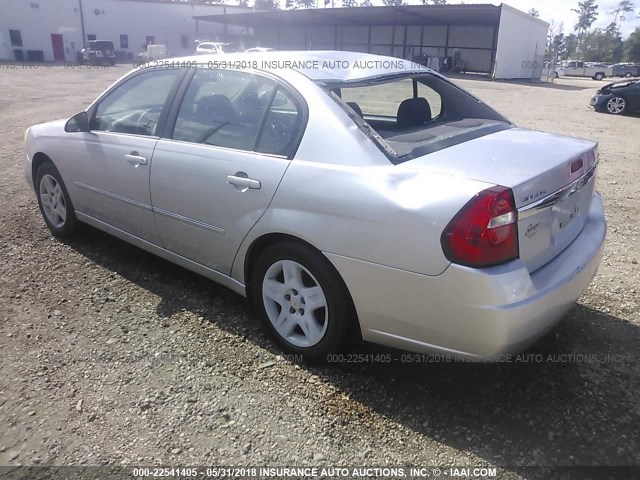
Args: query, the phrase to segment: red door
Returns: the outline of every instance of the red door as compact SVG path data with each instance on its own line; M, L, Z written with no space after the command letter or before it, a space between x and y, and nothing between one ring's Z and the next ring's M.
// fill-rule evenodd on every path
M62 34L51 34L51 36L53 51L54 61L65 61L65 55L63 42L63 38Z

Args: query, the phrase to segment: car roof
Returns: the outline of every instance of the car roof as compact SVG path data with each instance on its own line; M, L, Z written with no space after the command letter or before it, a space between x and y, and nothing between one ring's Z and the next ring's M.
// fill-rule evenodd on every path
M306 76L314 82L331 83L356 82L378 77L386 77L403 74L420 73L437 73L432 70L413 62L399 58L354 52L340 51L260 51L258 52L248 52L228 53L223 56L217 55L205 55L181 58L180 61L201 63L213 65L229 65L232 69L236 63L241 68L244 62L251 68L276 72L280 69L289 69L294 70Z

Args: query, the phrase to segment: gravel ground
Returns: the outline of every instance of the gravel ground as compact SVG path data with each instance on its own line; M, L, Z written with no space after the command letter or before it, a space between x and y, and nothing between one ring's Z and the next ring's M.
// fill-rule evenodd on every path
M0 69L0 320L0 465L335 465L400 466L497 465L502 478L549 478L549 471L526 466L640 466L640 324L639 305L640 117L613 117L589 111L586 105L600 81L561 79L554 87L463 79L457 81L522 126L599 140L602 160L598 187L605 198L610 229L607 248L600 272L578 306L559 326L515 362L490 365L401 362L403 353L363 344L354 347L355 352L390 353L396 360L390 364L336 364L313 368L284 357L266 338L243 297L95 230L85 227L78 238L66 244L52 238L22 177L23 134L28 125L74 114L127 70L123 67L98 70L43 69ZM578 478L589 478L595 471L582 471Z

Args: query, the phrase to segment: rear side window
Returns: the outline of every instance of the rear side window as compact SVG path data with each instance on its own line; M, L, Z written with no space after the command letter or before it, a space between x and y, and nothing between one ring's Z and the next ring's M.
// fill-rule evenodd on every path
M296 141L301 125L301 111L288 93L269 78L245 72L225 70L201 69L196 71L186 92L176 120L172 139L177 140L269 154L288 155Z
M178 140L250 151L254 150L262 119L270 102L276 84L272 80L245 72L204 69L198 69L195 74L185 94L175 124L173 139Z
M278 88L266 118L258 146L257 150L262 153L281 155L288 155L291 151L298 137L299 132L302 126L302 113L300 107L297 105L288 92L281 88Z

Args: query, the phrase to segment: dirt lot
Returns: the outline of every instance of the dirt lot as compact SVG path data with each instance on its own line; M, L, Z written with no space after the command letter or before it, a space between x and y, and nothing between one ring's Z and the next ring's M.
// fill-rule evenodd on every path
M522 126L599 140L601 155L599 189L605 198L610 229L606 253L599 274L577 308L556 329L528 351L522 361L505 364L344 364L313 368L283 359L262 331L244 299L223 288L88 227L68 245L51 238L22 175L23 133L29 125L75 114L124 72L124 67L98 70L54 68L0 70L0 332L0 465L38 464L49 465L339 465L396 466L499 465L504 478L550 478L546 470L527 466L640 466L640 319L638 293L640 289L640 118L600 115L587 109L588 99L602 81L563 79L553 86L462 79L457 81ZM591 478L596 471L563 471L559 477ZM388 351L364 344L357 351ZM624 478L633 472L622 471L615 478Z

